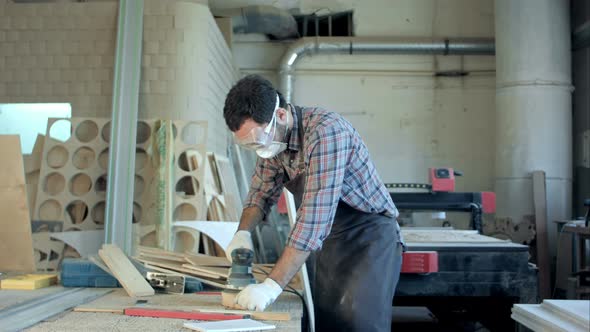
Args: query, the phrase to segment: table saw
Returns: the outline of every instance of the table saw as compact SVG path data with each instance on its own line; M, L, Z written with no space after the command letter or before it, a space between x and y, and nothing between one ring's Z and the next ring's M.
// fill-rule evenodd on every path
M402 232L407 248L404 258L404 262L394 301L394 306L418 306L427 307L440 321L466 318L483 323L488 329L504 331L514 330L514 321L510 318L512 305L516 303L538 303L537 267L529 262L529 246L481 235L483 213L495 213L495 194L488 192L454 192L455 184L455 176L462 175L450 168L429 170L429 184L388 184L387 188L400 188L427 189L423 192L390 192L391 197L400 211L464 212L471 214L470 225L473 230L454 230L450 228L440 228L402 227Z
M436 252L438 259L438 271L429 273L402 273L398 284L394 302L394 306L425 306L440 320L459 319L462 314L472 320L476 320L493 330L513 330L514 324L510 317L512 304L517 303L537 303L537 268L529 262L528 246L480 235L473 231L437 230L409 230L402 227L402 233L405 238L408 252Z

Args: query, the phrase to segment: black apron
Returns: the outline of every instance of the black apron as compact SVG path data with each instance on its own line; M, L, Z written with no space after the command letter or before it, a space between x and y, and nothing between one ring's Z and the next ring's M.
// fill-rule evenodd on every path
M395 289L398 282L402 259L402 248L395 227L395 219L382 214L368 213L357 210L340 200L336 212L330 234L323 242L322 249L311 254L307 262L314 304L315 322L315 331L391 331L392 306ZM300 142L299 175L287 182L285 186L294 196L297 210L301 203L305 182L303 134L303 115L300 107L296 107Z

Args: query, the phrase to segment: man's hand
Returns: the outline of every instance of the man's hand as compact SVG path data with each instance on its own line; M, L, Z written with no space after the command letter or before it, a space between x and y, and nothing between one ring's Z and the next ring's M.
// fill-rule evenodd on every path
M243 248L249 249L253 251L254 250L253 243L251 237L251 232L244 230L239 230L234 236L228 246L225 250L226 256L229 261L232 262L231 254L234 249Z
M263 311L271 304L272 304L281 293L283 289L275 281L269 278L266 278L263 283L249 285L236 295L235 302L242 307L252 311Z

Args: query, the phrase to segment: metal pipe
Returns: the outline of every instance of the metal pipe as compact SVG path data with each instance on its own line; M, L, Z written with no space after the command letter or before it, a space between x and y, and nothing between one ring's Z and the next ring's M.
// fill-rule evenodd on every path
M291 102L293 94L294 69L303 56L311 56L319 54L380 54L403 55L495 55L494 39L443 39L421 38L378 38L356 37L309 37L302 38L290 45L280 61L279 73L280 79L280 88L287 102Z

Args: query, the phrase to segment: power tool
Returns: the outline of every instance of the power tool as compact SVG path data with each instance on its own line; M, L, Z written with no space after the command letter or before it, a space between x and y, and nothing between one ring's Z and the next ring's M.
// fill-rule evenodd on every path
M227 307L241 309L235 302L235 298L238 293L248 285L257 283L252 273L252 266L254 254L252 250L244 248L233 249L231 254L232 260L232 264L226 286L222 292L222 305Z

